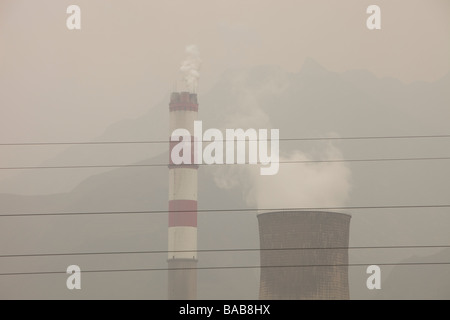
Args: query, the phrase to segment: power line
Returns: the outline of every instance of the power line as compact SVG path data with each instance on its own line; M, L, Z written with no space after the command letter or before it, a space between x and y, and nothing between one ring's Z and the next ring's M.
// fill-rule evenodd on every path
M444 134L442 135L422 135L378 136L364 136L342 137L323 137L301 138L279 138L278 141L312 141L335 140L367 140L390 139L423 139L446 138L450 138L450 134ZM170 140L148 140L146 141L103 141L81 142L35 142L13 143L0 143L0 146L29 146L62 145L100 145L123 144L168 144ZM236 139L232 141L256 141L254 140L241 140ZM220 139L214 141L228 141L225 139ZM264 141L269 139L259 139L259 141ZM209 142L211 141L201 140L204 142Z
M270 162L272 163L287 164L297 164L320 163L331 163L354 162L380 162L403 161L427 161L450 160L450 157L421 157L417 158L389 158L367 159L342 159L320 160L298 160ZM166 167L170 164L117 164L115 165L82 165L60 166L29 166L7 167L0 167L0 170L14 170L59 169L75 169L98 168L122 168L145 167ZM196 166L214 166L237 165L248 165L253 163L245 162L246 163L219 164L191 164ZM170 165L175 167L177 166L190 165L190 164L181 164L179 165ZM256 163L262 165L262 163Z
M365 246L343 247L305 247L283 248L245 248L223 249L209 249L187 250L176 250L172 251L166 250L140 251L127 251L105 252L85 252L63 253L46 253L24 254L16 254L0 255L0 258L34 257L72 256L106 255L142 254L156 254L177 253L182 253L193 252L197 253L222 252L249 252L272 251L287 251L320 250L356 250L379 249L418 249L441 248L450 248L450 245L427 245L419 246L406 245L402 246Z
M212 270L235 269L249 269L272 268L296 268L319 267L365 267L370 265L387 266L409 266L432 265L450 265L450 262L425 262L421 263L417 262L413 263L374 263L342 264L299 265L281 265L259 266L220 266L198 267L174 268L151 268L129 269L113 269L91 270L80 271L83 273L102 273L125 272L138 272L161 271L193 270ZM0 276L36 275L65 274L68 272L64 271L41 271L39 272L22 272L4 273L0 273Z
M52 216L96 215L110 215L133 214L156 214L179 213L197 212L198 213L214 213L237 212L246 213L264 211L262 212L309 211L336 210L354 210L377 209L407 209L430 208L450 208L450 204L438 204L434 205L404 205L382 206L359 206L313 207L282 208L252 208L230 209L211 209L189 210L182 210L170 211L166 210L136 211L114 211L92 212L65 212L43 213L29 213L7 214L0 214L0 217L9 217Z

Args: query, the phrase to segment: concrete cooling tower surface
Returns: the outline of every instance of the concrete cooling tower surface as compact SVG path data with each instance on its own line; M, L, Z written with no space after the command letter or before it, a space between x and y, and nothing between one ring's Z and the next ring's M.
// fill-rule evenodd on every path
M259 225L260 243L260 256L261 268L259 297L264 300L269 299L349 299L348 270L348 254L350 215L335 212L286 211L262 213L257 216Z

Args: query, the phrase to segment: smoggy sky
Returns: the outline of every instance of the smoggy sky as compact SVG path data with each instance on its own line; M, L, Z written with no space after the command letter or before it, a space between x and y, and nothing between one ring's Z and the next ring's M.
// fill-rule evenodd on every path
M123 118L139 116L155 103L165 99L176 77L187 44L198 44L203 60L199 91L206 92L224 70L233 67L245 67L263 64L277 65L293 73L300 69L306 57L312 57L327 69L340 72L350 69L366 69L381 77L394 77L406 82L418 80L434 81L449 72L450 40L448 36L450 27L450 2L445 0L415 1L311 1L285 0L276 2L263 0L235 1L146 1L99 0L95 1L3 0L0 5L0 81L1 95L0 140L4 142L69 140L74 141L90 139L102 133L107 126ZM82 9L82 31L70 31L65 27L67 5L77 3ZM364 26L368 15L364 12L369 4L378 4L382 11L382 30L370 31Z
M448 134L450 50L450 0L437 0L57 0L0 0L0 144L28 142L78 142L95 140L162 140L167 134L170 92L181 75L179 69L187 57L185 47L196 44L202 62L198 89L200 105L199 119L230 127L279 128L281 139L336 135L345 137ZM371 161L346 163L286 164L281 174L269 178L233 168L222 173L215 166L199 169L199 208L271 208L313 206L386 206L419 205L415 210L352 210L351 246L415 245L450 244L448 208L421 209L421 205L447 205L450 177L447 161ZM0 170L0 213L85 212L167 210L167 166L145 168L45 170ZM162 215L125 215L7 218L0 225L1 254L56 252L165 250L167 246L167 218ZM0 298L23 297L132 297L160 298L165 296L165 274L111 274L84 278L82 294L75 296L64 287L66 277L0 277ZM99 146L0 146L0 168L47 165L54 166L128 164L151 159L162 165L165 145L113 145ZM385 139L324 143L292 141L283 145L281 160L449 157L448 139ZM210 215L206 213L199 218L199 248L257 248L258 233L255 216L239 214ZM91 270L166 266L166 256L138 256L128 257L73 257L3 259L1 272L64 270L68 264L76 263ZM206 298L256 298L259 270L242 269L239 274L234 270L199 274L199 290ZM424 250L352 250L350 263L397 263L413 256L436 253ZM220 252L216 255L203 255L199 261L204 265L258 265L258 255ZM448 275L434 266L400 269L424 271L415 279L431 282L429 290L441 298ZM352 268L352 297L367 297L365 270ZM367 6L375 4L381 7L382 30L366 29ZM74 3L81 7L81 30L68 31L66 8ZM400 289L421 295L423 286L407 273ZM366 72L343 73L355 69L368 71L378 77L391 77L408 84L417 81L435 82L408 85L388 80L375 80ZM223 72L240 68L246 69L221 82ZM276 68L255 68L254 72L245 72L259 65L270 65ZM389 298L389 287L383 284L383 293ZM271 75L258 83L261 74ZM383 282L390 274L383 269Z

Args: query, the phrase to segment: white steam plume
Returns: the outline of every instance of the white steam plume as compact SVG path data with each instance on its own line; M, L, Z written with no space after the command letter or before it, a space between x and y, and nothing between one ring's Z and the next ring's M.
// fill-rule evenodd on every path
M260 175L260 167L256 165L234 166L217 166L210 168L216 184L219 188L226 189L238 188L242 190L244 200L251 207L256 207L260 209L281 208L326 207L335 207L344 206L349 199L351 187L351 171L345 162L312 162L310 163L281 163L277 174L264 176ZM268 114L261 107L259 101L264 100L264 95L273 92L277 93L285 87L283 79L277 80L265 84L260 92L248 88L247 82L237 79L232 91L236 96L236 106L230 106L228 115L222 119L226 128L272 128ZM334 144L323 143L307 150L280 150L280 162L343 159L343 154ZM281 135L284 130L280 129Z
M260 175L259 166L237 166L225 167L215 172L214 177L215 182L220 188L229 189L240 186L242 190L244 198L249 206L261 209L282 208L325 207L344 206L348 200L351 187L351 173L346 164L339 162L320 162L316 163L281 163L277 175L265 176ZM287 156L280 156L280 162L305 161L315 160L310 156L297 150L293 150ZM341 153L334 145L329 145L322 150L321 160L343 158Z
M200 77L200 70L201 62L199 50L196 45L187 45L185 51L187 55L186 59L182 63L180 69L186 86L188 91L193 92L197 89L199 77Z
M278 175L270 176L263 176L253 173L254 185L248 192L246 199L250 205L255 205L262 209L267 208L329 207L345 205L348 199L350 190L350 178L351 174L349 168L342 162L320 162L316 163L292 163L280 164ZM309 161L313 160L309 155L295 150L286 157L280 157L281 162L285 161L289 162L296 161ZM335 146L329 145L324 150L324 159L339 159L343 157L341 153Z

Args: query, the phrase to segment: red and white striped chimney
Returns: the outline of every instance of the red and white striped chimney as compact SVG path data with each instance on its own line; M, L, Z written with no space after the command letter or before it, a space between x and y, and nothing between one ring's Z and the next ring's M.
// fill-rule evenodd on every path
M193 144L194 138L194 121L197 120L198 109L197 94L188 92L172 92L169 108L170 112L170 134L177 129L185 129L189 131L192 139L191 151L192 159L191 164L185 164L177 165L173 164L171 156L172 149L179 141L170 142L169 157L169 213L168 236L168 298L176 300L189 300L196 299L197 290L197 188L198 179L197 175L198 165L194 164L193 158L194 152Z

